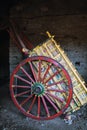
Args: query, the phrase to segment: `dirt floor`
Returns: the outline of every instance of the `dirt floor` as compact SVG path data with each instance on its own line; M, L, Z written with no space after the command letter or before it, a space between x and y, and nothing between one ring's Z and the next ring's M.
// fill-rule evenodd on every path
M60 117L56 118L52 120L46 121L39 121L29 118L25 117L16 107L13 103L11 99L9 89L9 85L7 84L0 86L0 106L1 104L0 111L0 130L55 130L53 129L60 130L87 130L87 105L83 107L78 111L74 113L73 112L72 119L72 123L71 125L66 123L65 123L64 119L63 119ZM3 93L4 90L4 95Z

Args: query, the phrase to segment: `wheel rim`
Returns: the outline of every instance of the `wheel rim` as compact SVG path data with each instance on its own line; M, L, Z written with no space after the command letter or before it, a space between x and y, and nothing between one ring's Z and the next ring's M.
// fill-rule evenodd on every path
M14 70L11 76L10 83L10 90L12 99L15 104L20 111L25 115L32 118L40 120L47 120L52 119L63 114L69 105L72 98L72 85L70 77L68 73L61 64L54 60L53 59L42 56L37 56L33 57L30 57L26 59L17 66Z

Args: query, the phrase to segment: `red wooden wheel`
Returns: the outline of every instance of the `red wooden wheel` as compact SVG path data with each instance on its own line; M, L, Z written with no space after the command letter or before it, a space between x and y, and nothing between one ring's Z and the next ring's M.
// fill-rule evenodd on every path
M69 105L72 98L72 85L70 77L66 70L65 70L63 66L53 59L42 56L37 56L33 57L30 57L26 59L17 66L14 70L11 76L10 83L10 90L13 101L18 108L23 114L27 116L35 119L42 120L46 119L47 120L52 119L63 114L63 113Z

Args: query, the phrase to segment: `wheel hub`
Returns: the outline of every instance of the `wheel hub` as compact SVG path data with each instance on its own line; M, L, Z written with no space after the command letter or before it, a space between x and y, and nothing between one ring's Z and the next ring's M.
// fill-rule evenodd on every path
M36 95L38 95L38 96L43 94L44 92L44 85L42 83L36 82L37 83L33 84L32 88L31 86L32 91L31 92Z

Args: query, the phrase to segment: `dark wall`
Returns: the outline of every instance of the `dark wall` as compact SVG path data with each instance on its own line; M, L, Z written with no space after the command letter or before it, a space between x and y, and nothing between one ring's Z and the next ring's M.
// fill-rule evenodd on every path
M0 18L2 22L4 18L8 23L8 18L16 21L20 29L20 31L23 31L30 41L35 46L42 42L42 41L46 40L47 37L45 33L47 30L51 32L53 34L55 34L55 39L60 42L60 43L62 47L65 51L71 60L85 80L87 83L87 50L86 52L87 46L87 0L40 0L37 1L33 0L11 0L7 1L3 0L0 5ZM10 57L12 53L15 57L12 61L11 72L15 66L23 59L19 58L21 57L20 53L18 56L18 51L16 47L15 49L15 45L10 45L13 46L13 50L11 46L10 51L11 49ZM3 51L4 47L4 46L1 45L0 45ZM5 51L5 54L8 55L8 53L9 52ZM6 36L3 37L6 39ZM3 67L2 70L4 70Z
M2 30L4 31L0 31L0 85L1 85L8 81L9 77L9 39L10 41L9 35L6 30Z
M87 35L86 37L87 31L87 10L86 5L87 5L85 0L81 1L77 0L78 1L72 1L66 0L68 1L60 0L45 0L31 1L31 0L24 3L19 2L19 4L13 7L10 11L10 18L14 19L19 26L20 27L20 31L23 31L30 41L35 46L44 41L47 37L45 33L47 30L53 34L55 34L55 38L59 43L60 41L61 46L65 51L70 59L73 63L79 72L85 80L87 83L87 50L86 52L87 46ZM19 58L17 58L21 60L19 62L23 59ZM15 54L12 55L15 56ZM12 68L13 64L11 67Z

